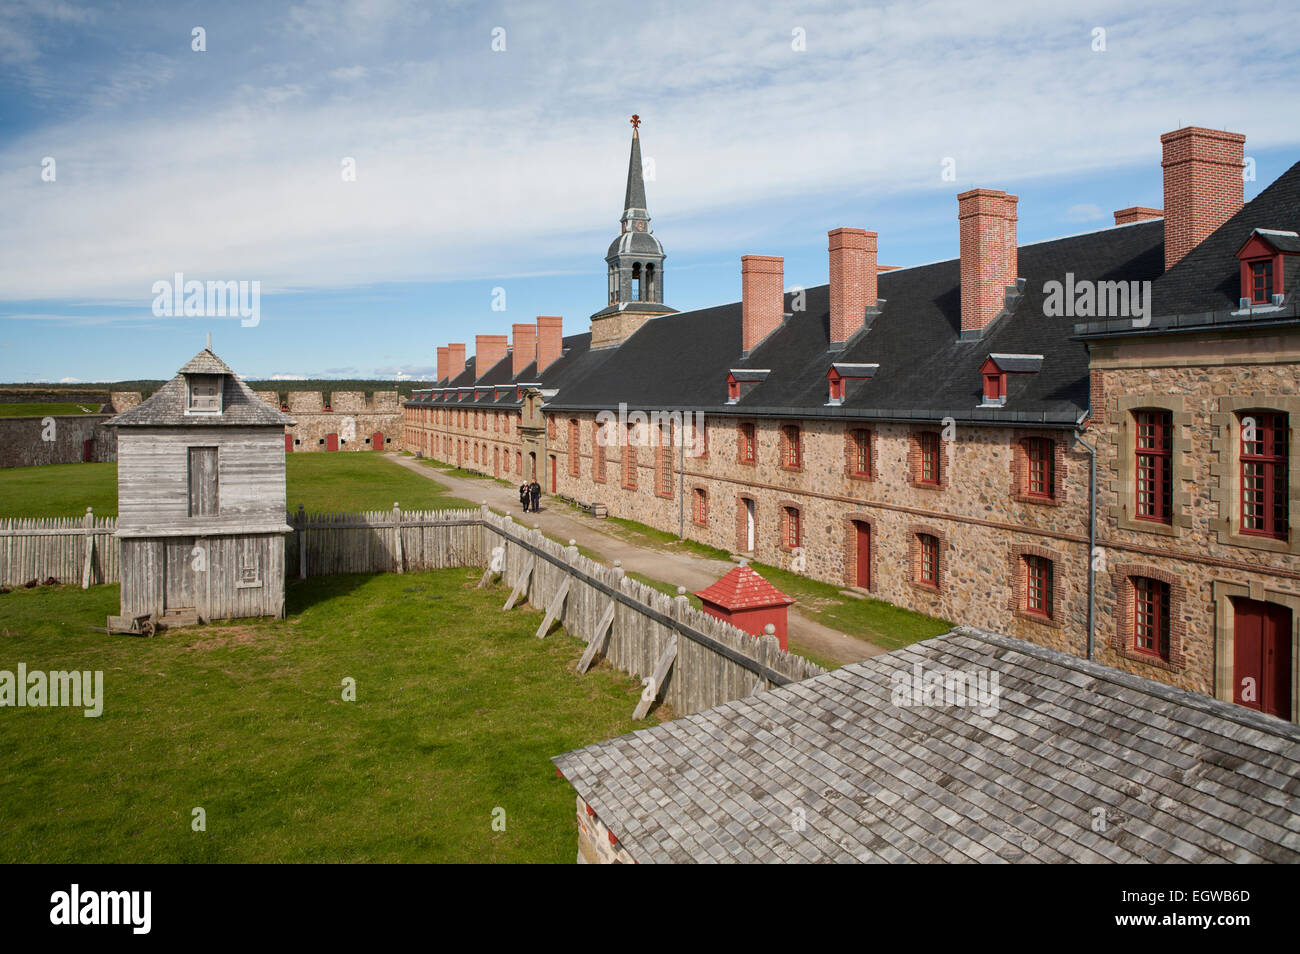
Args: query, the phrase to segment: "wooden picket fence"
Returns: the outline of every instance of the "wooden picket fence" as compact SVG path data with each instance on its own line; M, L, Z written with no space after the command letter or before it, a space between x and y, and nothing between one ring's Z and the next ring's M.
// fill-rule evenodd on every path
M120 547L116 535L116 519L112 517L95 517L88 507L84 517L56 518L0 518L0 585L8 587L21 586L33 580L41 582L51 578L61 583L78 583L83 585L118 582L120 578Z
M487 508L431 511L402 511L395 506L392 510L333 514L287 514L292 532L286 535L286 571L301 578L342 573L402 572L457 567L483 567L483 583L497 577L510 591L503 612L523 601L547 613L537 635L544 638L556 624L589 645L578 667L585 673L598 657L642 680L646 689L635 714L641 717L657 698L681 715L700 711L772 686L781 686L825 672L806 659L781 650L775 636L756 637L691 607L684 594L673 598L626 576L617 563L611 568ZM14 586L51 577L63 583L107 583L120 581L119 545L114 518L95 518L89 509L84 518L28 518L0 520L0 585Z

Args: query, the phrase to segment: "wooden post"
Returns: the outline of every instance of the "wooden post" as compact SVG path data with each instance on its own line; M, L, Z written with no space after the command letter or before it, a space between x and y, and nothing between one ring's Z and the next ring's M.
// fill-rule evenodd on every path
M539 638L543 638L547 635L551 625L560 612L568 595L572 578L566 577L548 609L543 621L535 635Z
M612 626L617 602L611 599L609 604L597 625L592 637L578 665L578 673L585 673L589 668L595 656L603 646L606 634L612 631Z
M764 636L759 638L760 650L760 665L764 671L760 673L750 694L756 694L769 688L768 680L765 672L770 641L775 639L775 625L770 623L764 626Z
M83 520L83 527L85 534L85 557L83 570L82 589L88 589L91 578L94 547L94 522L93 511L92 507L87 507Z
M299 562L299 579L307 579L307 549L306 526L306 516L304 510L304 506L300 503L295 520L298 526Z
M678 647L678 634L673 632L663 653L657 661L650 679L650 683L645 689L633 714L633 720L643 719L661 690L662 684L676 658Z
M525 591L534 568L535 556L530 554L522 569L514 587L502 610L507 610L511 609L521 594Z
M396 572L401 575L404 571L403 547L401 533L401 514L399 503L395 502L392 510L395 533L395 550Z

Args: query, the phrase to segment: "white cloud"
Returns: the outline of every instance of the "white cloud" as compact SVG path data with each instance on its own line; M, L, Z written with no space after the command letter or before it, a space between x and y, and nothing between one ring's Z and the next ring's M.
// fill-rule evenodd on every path
M1016 190L1031 179L1133 165L1159 172L1158 135L1182 122L1230 123L1258 147L1300 142L1297 120L1272 105L1296 93L1290 36L1270 26L1281 7L1267 2L1238 6L1209 18L1109 2L1066 16L1027 0L979 9L951 0L869 9L813 9L791 16L780 4L762 3L739 19L730 4L696 4L690 13L631 19L605 3L583 2L557 18L553 5L519 6L508 15L509 53L490 53L487 21L470 16L433 33L425 59L392 59L383 44L427 25L424 10L403 0L360 0L336 5L310 0L292 8L289 35L328 65L272 62L211 100L177 97L175 109L60 119L1 145L0 289L7 300L109 296L149 305L151 284L179 270L201 280L260 279L263 293L408 280L493 279L563 270L614 235L622 197L631 111L642 114L645 152L657 161L648 201L660 233L688 220L706 224L677 232L669 252L732 249L739 238L779 241L788 234L762 208L782 198L839 196L847 224L868 225L873 201L895 193L953 193L976 185ZM160 60L152 73L122 67L113 102L178 84ZM43 154L59 158L57 183L40 182L38 163ZM1091 26L1108 27L1108 52L1091 52ZM794 25L807 30L807 52L789 48ZM956 160L957 182L940 179L940 160ZM342 158L356 159L357 181L341 180Z
M1066 211L1063 217L1066 222L1089 222L1104 219L1105 215L1099 206L1093 203L1081 203L1070 206Z

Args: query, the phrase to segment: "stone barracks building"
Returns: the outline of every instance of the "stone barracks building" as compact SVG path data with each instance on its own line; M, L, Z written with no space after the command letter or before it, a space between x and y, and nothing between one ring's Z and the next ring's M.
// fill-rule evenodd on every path
M1299 489L1290 414L1300 413L1300 163L1243 205L1243 135L1188 126L1163 136L1164 210L1133 207L1115 213L1116 226L1066 238L1019 245L1016 195L978 188L957 195L958 259L887 270L876 262L876 233L849 227L829 232L829 284L785 293L781 257L743 256L740 302L681 314L664 304L664 250L650 229L635 127L621 229L607 252L609 299L580 334L564 335L559 316L513 326L513 335L480 335L470 358L463 343L438 348L438 384L405 403L403 444L428 456L514 481L536 476L546 490L666 530L927 613L983 628L1296 721L1300 610L1300 542L1288 518Z

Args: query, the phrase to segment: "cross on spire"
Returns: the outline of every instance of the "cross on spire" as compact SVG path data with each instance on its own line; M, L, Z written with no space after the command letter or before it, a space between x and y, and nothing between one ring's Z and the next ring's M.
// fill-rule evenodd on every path
M638 129L641 122L640 118L637 114L633 114L630 121L634 129L634 133Z

